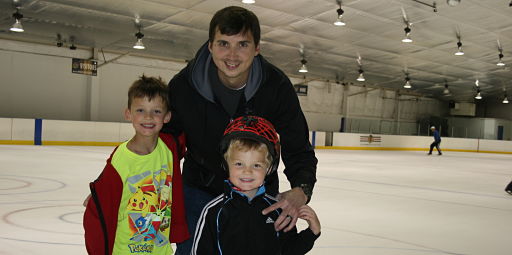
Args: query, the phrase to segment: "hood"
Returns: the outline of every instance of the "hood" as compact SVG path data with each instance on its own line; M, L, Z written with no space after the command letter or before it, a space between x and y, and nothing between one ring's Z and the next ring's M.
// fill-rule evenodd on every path
M208 46L208 41L202 45L196 54L194 60L189 67L189 81L196 90L205 98L211 102L215 102L210 79L208 73L209 73L210 63L213 61ZM263 79L262 64L263 58L259 54L254 59L252 64L247 83L245 87L244 93L246 101L249 101L255 94L261 84Z

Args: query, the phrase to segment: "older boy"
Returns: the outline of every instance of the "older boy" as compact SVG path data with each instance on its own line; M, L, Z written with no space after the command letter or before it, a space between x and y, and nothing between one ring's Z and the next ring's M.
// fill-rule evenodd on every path
M164 123L170 122L171 114L167 108L167 86L159 79L143 76L139 80L135 81L128 91L128 106L124 114L126 119L131 122L135 130L134 137L118 146L107 161L105 168L97 180L90 184L92 199L87 205L84 217L85 241L88 254L173 254L170 242L182 242L189 237L185 218L179 154L183 154L183 140L180 144L173 136L159 133Z
M243 116L232 121L226 129L220 147L225 159L223 163L224 167L229 173L229 178L225 182L224 194L217 197L205 206L199 219L192 248L192 255L201 254L209 255L220 254L228 255L241 254L247 255L256 254L286 254L290 255L303 254L309 251L320 234L320 223L314 211L308 205L303 205L299 210L299 217L308 222L309 228L298 233L295 227L290 231L286 232L276 230L274 223L283 211L279 209L264 215L261 211L278 201L266 193L264 182L267 176L275 172L278 168L280 148L278 136L272 124L263 118L254 116Z

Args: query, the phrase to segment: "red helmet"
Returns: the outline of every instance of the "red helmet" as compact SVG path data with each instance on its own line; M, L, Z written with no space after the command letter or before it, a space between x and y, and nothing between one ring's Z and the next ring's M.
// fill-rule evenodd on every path
M268 175L276 171L278 167L280 155L280 144L278 135L272 123L262 117L254 116L243 116L237 118L230 122L224 132L224 135L220 144L220 150L223 155L226 152L232 139L237 138L243 138L252 139L264 143L267 147L272 158L271 165L266 175ZM227 169L227 165L224 161L226 171Z

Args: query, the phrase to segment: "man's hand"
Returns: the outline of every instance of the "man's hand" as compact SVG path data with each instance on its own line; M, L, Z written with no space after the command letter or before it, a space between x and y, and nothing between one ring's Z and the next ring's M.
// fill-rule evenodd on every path
M265 209L261 212L265 215L281 207L282 212L274 224L276 231L284 230L284 232L290 231L296 224L297 220L299 216L299 211L302 206L306 204L307 197L304 193L301 188L296 187L288 191L281 193L277 197L279 201Z

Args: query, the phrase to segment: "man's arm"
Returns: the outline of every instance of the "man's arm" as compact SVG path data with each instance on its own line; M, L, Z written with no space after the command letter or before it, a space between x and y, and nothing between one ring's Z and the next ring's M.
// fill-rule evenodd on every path
M284 172L290 182L292 189L282 193L278 196L279 202L264 210L263 213L265 214L280 207L283 211L276 221L275 226L276 230L290 231L295 225L299 214L299 208L305 204L310 200L316 179L316 170L317 160L314 153L314 149L309 142L309 129L297 96L289 79L284 77L278 94L277 111L276 118L271 120L274 124L280 136L282 152L282 159L285 165Z

